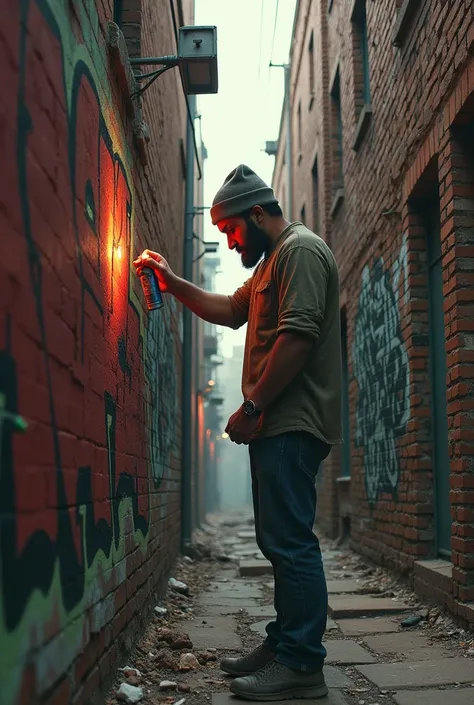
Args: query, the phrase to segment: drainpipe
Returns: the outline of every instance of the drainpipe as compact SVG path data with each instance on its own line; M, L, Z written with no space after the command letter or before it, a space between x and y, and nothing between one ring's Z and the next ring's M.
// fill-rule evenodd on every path
M286 125L287 130L286 141L286 154L287 172L288 194L288 211L287 218L291 223L293 220L293 181L292 158L293 149L292 147L291 102L291 64L284 64L284 71L285 99Z
M181 546L182 550L191 542L192 534L192 389L192 348L193 336L191 311L184 305L183 310L182 386L182 462L181 485ZM183 278L189 281L193 281L193 257L194 245L193 232L194 210L194 185L195 169L193 127L192 121L188 118L186 130L186 172L185 195L185 226L183 260ZM187 96L190 115L194 121L196 110L196 99L194 95Z

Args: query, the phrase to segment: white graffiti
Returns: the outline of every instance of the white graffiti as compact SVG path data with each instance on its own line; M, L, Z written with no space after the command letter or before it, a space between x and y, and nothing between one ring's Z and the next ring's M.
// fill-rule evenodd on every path
M408 254L406 238L404 238L399 256L393 265L391 278L389 269L385 270L382 257L375 261L370 271L368 266L363 271L358 313L356 318L354 341L352 350L354 374L358 387L355 442L364 449L364 466L366 491L369 504L373 507L381 492L389 492L396 497L400 469L396 439L405 433L410 414L410 381L408 356L402 335L400 321L400 299L401 281L403 275L403 301L408 301Z

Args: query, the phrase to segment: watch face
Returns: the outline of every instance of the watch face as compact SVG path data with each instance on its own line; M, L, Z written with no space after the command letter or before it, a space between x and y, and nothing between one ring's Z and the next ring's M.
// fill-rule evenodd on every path
M255 411L255 404L250 400L246 400L243 404L243 408L245 413L250 416L251 414L252 416Z

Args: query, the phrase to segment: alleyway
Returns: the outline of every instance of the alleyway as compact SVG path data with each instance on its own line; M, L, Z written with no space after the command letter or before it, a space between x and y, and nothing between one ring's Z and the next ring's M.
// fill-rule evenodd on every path
M320 701L326 705L472 705L474 701L474 638L437 609L421 604L410 590L397 583L379 568L369 565L357 555L326 543L323 550L329 594L330 613L325 643L328 653L325 672L330 695ZM273 585L268 565L256 547L251 516L218 518L200 534L202 539L194 548L194 562L188 557L177 562L175 578L183 583L172 584L130 662L131 670L124 670L114 691L128 683L141 690L142 699L125 702L141 702L153 705L164 702L192 705L226 705L238 701L227 692L229 681L219 669L219 660L224 655L239 655L260 643L268 620L274 615L272 604ZM107 705L118 702L112 692ZM130 693L139 697L141 691L131 688Z

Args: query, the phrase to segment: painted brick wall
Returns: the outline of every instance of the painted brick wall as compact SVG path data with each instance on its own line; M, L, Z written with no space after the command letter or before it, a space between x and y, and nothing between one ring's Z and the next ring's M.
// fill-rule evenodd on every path
M169 299L163 310L149 315L130 263L146 245L161 250L177 271L181 269L184 190L180 145L185 133L185 106L177 70L166 73L143 98L143 116L149 127L148 166L141 166L124 97L110 68L107 42L109 21L114 17L112 2L33 0L4 0L0 14L0 114L2 157L0 200L0 500L2 568L0 574L0 702L4 705L40 703L89 703L95 690L106 685L118 662L124 659L153 595L159 590L178 551L180 528L180 313ZM144 53L156 55L176 52L169 1L125 0L123 4ZM14 421L17 414L29 423L26 432L17 431ZM191 2L186 2L175 11L189 21Z
M472 432L473 391L474 261L472 234L474 203L474 63L474 14L471 2L434 0L408 3L366 0L371 109L363 116L363 64L358 23L361 3L353 0L300 0L292 49L292 100L294 145L298 143L298 104L303 105L300 155L295 145L293 169L295 184L295 218L311 193L312 167L316 156L323 172L319 174L320 234L330 242L339 263L341 278L341 305L347 317L348 339L351 480L350 487L352 542L361 552L403 573L412 575L415 561L441 557L452 563L451 593L444 598L451 609L464 618L474 622L474 493L474 474ZM339 522L336 479L342 475L342 451L338 450L325 465L320 483L319 522L324 531L337 536ZM445 398L444 413L434 414L433 341L436 313L441 313L442 340L436 354L446 359L446 374L438 375ZM313 31L317 85L313 107L308 110L308 40ZM335 104L330 95L336 88L338 74L340 90L343 183L338 183L338 135ZM442 458L443 448L437 446L440 417L446 427L446 462ZM438 260L430 249L439 228L441 245ZM440 263L438 290L433 282L436 261ZM313 228L311 208L305 207L307 224ZM437 290L440 296L430 307L430 298ZM443 530L439 516L448 516Z

